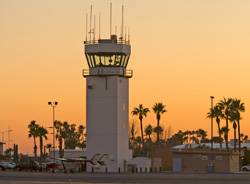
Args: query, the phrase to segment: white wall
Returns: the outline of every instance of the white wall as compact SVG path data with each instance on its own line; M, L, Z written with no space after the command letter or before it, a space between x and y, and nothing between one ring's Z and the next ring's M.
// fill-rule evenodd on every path
M87 158L90 159L93 155L97 153L104 154L109 154L109 158L106 162L108 168L108 172L118 172L119 166L122 172L124 169L124 160L129 160L132 156L128 143L129 139L128 132L128 115L129 111L128 106L128 94L129 90L128 88L129 84L128 82L128 78L116 76L106 76L102 77L96 76L88 76L86 84L87 92L86 114L87 119L86 124ZM96 171L105 171L105 165L96 169ZM88 163L86 170L90 172L93 166ZM89 83L93 87L88 87ZM123 110L123 104L126 107Z

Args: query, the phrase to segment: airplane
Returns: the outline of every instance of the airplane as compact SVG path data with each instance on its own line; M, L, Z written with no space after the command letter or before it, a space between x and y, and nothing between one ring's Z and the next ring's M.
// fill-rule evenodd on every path
M103 166L104 164L106 167L105 161L108 157L108 154L103 154L101 158L100 156L100 159L96 162L99 164Z
M97 154L96 154L89 160L82 158L72 158L68 159L62 158L57 158L55 162L48 163L47 165L47 169L49 169L53 172L51 173L55 173L56 170L63 170L66 174L68 170L69 171L72 173L74 172L74 170L80 167L81 163L85 163L85 164L89 162L90 163L93 165L96 165L98 163L101 165L105 165L104 157L105 159L107 154L104 154L98 161L98 159L100 155L99 153Z

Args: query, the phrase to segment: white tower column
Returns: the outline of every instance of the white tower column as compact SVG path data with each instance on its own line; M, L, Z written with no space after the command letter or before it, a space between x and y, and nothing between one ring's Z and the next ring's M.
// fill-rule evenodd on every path
M91 165L89 162L87 166L87 171L91 172L93 167L95 172L105 172L107 167L108 172L118 172L119 169L122 173L126 171L126 162L132 158L132 152L129 148L129 80L132 76L132 71L126 69L130 54L130 45L122 42L120 43L116 40L116 36L112 36L110 40L99 40L99 43L91 44L86 43L85 50L86 57L90 68L83 71L83 75L87 78L86 85L86 134L86 145L87 159L91 159L94 154L108 154L108 158L104 161L106 165Z

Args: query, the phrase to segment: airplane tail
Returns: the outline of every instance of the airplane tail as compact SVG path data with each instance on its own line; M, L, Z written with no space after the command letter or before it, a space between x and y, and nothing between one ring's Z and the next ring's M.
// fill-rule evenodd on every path
M102 157L96 162L99 163L101 165L106 165L105 162L107 160L108 156L108 154L103 154Z
M97 154L96 154L91 158L89 162L94 165L96 165L97 162L100 155L99 153Z

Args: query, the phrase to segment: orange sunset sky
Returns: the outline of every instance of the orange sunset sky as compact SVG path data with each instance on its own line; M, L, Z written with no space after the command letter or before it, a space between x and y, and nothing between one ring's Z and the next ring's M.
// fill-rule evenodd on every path
M210 119L206 119L206 114L211 106L210 95L215 96L214 104L224 97L240 98L245 104L246 112L242 115L241 132L250 136L250 110L250 73L250 0L132 0L113 0L113 34L117 25L120 34L121 16L121 8L124 3L124 25L130 28L132 54L127 68L134 70L134 77L130 79L130 111L141 103L151 109L155 102L161 102L165 104L168 111L162 116L161 125L167 127L171 125L175 133L179 130L195 130L201 128L207 130L210 137ZM98 34L98 16L101 11L101 38L109 38L109 11L110 1L86 0L0 0L0 131L12 129L11 142L19 145L19 152L33 154L33 140L28 138L28 125L32 119L45 127L52 126L52 109L46 102L58 100L59 104L56 108L56 120L85 125L86 117L86 79L82 77L82 69L88 68L84 53L84 43L86 32L86 13L90 13L90 5L93 4L93 15L96 15L96 26ZM148 124L156 125L155 113L151 112L143 121L144 126ZM217 135L217 126L214 120L214 135ZM49 135L49 140L44 143L50 143L53 136ZM230 124L230 136L232 137L232 124ZM138 118L130 115L130 121ZM6 133L4 139L8 140ZM225 125L224 119L221 125Z

